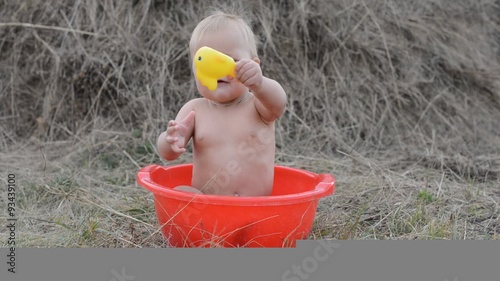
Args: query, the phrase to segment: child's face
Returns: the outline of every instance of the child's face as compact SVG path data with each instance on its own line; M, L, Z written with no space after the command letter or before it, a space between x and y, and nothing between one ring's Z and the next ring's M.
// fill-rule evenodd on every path
M196 44L191 51L192 58L198 49L204 46L208 46L233 58L237 62L241 59L251 59L250 49L242 34L239 33L236 28L229 27L211 34L207 34L201 37L197 45ZM200 81L195 77L197 88L201 95L210 100L220 103L228 103L238 98L248 90L244 85L240 83L235 79L222 78L217 85L217 89L211 91L200 83ZM193 63L193 71L195 71L195 67Z

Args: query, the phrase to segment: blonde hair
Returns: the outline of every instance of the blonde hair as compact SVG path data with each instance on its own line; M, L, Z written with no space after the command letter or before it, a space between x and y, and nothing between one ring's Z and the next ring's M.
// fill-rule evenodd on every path
M191 38L189 43L190 53L194 51L193 49L197 44L203 35L212 33L230 27L238 29L241 33L248 44L249 49L251 57L257 57L257 40L252 30L249 25L242 16L235 14L226 13L222 11L216 11L211 14L198 23L192 33Z

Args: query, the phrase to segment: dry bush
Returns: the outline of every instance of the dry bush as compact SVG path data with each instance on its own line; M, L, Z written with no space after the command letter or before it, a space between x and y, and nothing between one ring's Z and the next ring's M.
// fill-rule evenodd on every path
M333 156L337 150L350 152L354 150L369 154L381 151L405 152L408 157L432 162L443 157L455 161L460 157L472 160L499 152L499 131L496 121L500 116L499 21L497 16L500 9L495 1L429 1L275 1L271 2L255 1L238 5L246 12L262 42L260 52L264 73L282 83L290 97L287 111L278 125L279 146L290 153ZM37 133L47 140L59 140L92 132L98 119L107 127L119 130L145 129L152 139L187 100L197 96L190 71L186 46L192 29L211 4L205 1L86 1L9 1L0 5L1 79L1 105L2 148ZM21 24L41 25L34 28Z

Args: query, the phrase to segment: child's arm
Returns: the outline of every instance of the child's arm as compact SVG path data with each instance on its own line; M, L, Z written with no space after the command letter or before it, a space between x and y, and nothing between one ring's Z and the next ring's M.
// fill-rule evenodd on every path
M251 90L254 94L256 98L256 108L264 121L268 123L272 122L279 118L284 112L287 101L286 93L279 83L272 79L263 76L258 59L252 60L243 59L237 62L235 71L238 80Z
M186 147L194 132L195 118L195 113L193 110L193 104L191 100L181 108L175 120L170 120L166 131L160 134L157 140L157 148L160 156L169 161L177 159L180 155L186 151L185 147Z

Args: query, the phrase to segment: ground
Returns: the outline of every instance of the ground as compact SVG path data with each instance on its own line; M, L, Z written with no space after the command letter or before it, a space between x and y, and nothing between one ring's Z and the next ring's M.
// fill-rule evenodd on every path
M78 143L59 142L40 143L36 146L21 146L10 152L1 154L3 170L16 175L17 194L18 244L23 247L168 247L159 231L154 209L152 194L136 184L136 174L139 168L153 162L162 163L156 155L152 144L132 134L117 134L113 132L103 133L103 140L96 143L83 139ZM330 173L337 179L335 195L320 200L315 222L309 239L499 239L499 203L500 193L496 182L481 182L474 178L465 180L446 169L421 168L416 161L403 166L399 159L369 159L340 152L338 157L331 159L285 154L277 154L277 164L306 169L318 173ZM172 163L188 163L191 155L187 154Z

